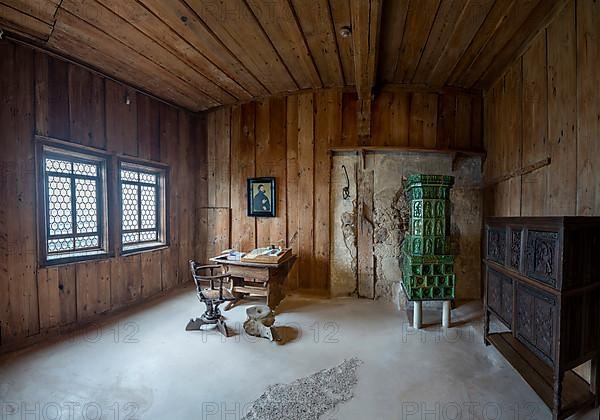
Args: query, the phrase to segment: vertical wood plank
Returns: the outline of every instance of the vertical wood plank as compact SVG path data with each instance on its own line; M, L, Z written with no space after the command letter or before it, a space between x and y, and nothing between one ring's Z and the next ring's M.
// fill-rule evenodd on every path
M577 119L577 56L577 41L575 17L575 2L571 2L558 15L548 29L548 128L549 154L551 158L551 167L548 171L548 207L546 215L575 215L577 202L577 133L576 129Z
M232 108L231 147L231 161L235 163L231 165L231 206L232 212L231 235L231 243L233 248L246 252L256 247L256 223L255 219L247 215L247 179L255 176L255 125L256 107L253 102Z
M357 122L358 100L356 93L344 93L342 98L343 126L342 124L343 130L340 146L358 146L358 131Z
M195 181L188 175L191 173L194 160L191 139L191 121L188 113L184 111L178 111L178 118L179 125L177 147L177 162L171 169L172 172L176 172L177 201L178 205L177 224L174 228L178 230L178 246L179 264L178 268L179 272L178 281L180 283L187 281L191 278L186 274L188 269L190 259L193 258L193 241L194 237L193 226L194 206L192 193L194 189L193 182Z
M69 91L68 80L68 63L53 57L47 56L48 65L47 74L48 77L46 86L48 95L42 109L47 112L47 135L53 137L66 140L70 138L69 109L69 99L68 95Z
M329 151L330 146L335 143L341 136L342 127L341 108L341 93L337 90L332 89L324 92L319 92L315 94L316 119L315 124L315 160L314 227L314 259L312 276L315 289L328 289L329 277L329 256L330 220L330 187L331 157Z
M436 143L437 129L437 116L438 112L437 107L438 95L427 93L413 93L411 101L410 116L409 141L410 146L430 148L434 148Z
M40 329L45 330L59 326L71 324L77 321L77 310L76 279L75 266L65 266L63 267L56 267L38 270L38 291L39 295Z
M440 96L438 107L438 115L437 140L436 147L443 149L451 148L455 146L456 123L457 115L457 100L455 95L446 94Z
M137 120L138 124L137 128L139 145L138 150L139 157L143 159L156 161L160 160L159 105L157 101L144 95L138 93L136 98L137 106Z
M117 83L110 80L105 80L106 138L107 150L111 152L115 152L136 157L138 156L137 115L137 96L134 90Z
M312 288L314 283L311 277L313 264L314 236L313 226L314 214L314 126L313 93L307 93L298 95L298 170L299 174L298 185L298 197L299 215L298 219L299 259L297 263L299 267L298 275L300 288L308 289Z
M141 255L142 298L147 298L155 295L161 292L161 273L162 255L163 251L155 251L151 252L146 252ZM185 272L181 275L184 276Z
M103 149L106 147L106 143L104 129L104 111L105 107L104 102L104 79L78 66L70 64L68 67L68 83L70 138L73 142Z
M392 100L389 111L390 129L390 137L383 144L386 146L408 146L409 142L409 130L410 100L410 94L407 92L398 92L393 94Z
M141 299L141 290L142 280L140 275L141 265L141 258L139 254L128 256L115 258L110 261L110 278L111 284L110 288L111 298L111 308L116 309L128 305Z
M471 119L472 115L471 100L471 96L461 95L457 95L456 100L456 113L455 140L454 145L456 149L467 150L471 148Z
M230 210L223 208L202 208L200 211L200 235L202 242L202 247L203 253L200 257L200 261L205 264L209 263L210 258L220 254L222 250L230 248Z
M547 145L547 133L548 119L547 106L548 102L547 92L546 34L544 30L535 40L523 57L523 165L527 166L548 156ZM524 175L522 179L523 197L528 197L522 201L522 216L537 216L546 214L547 176L547 168L542 168L532 173Z
M271 203L276 206L276 218L258 218L256 224L256 236L258 246L267 246L272 244L282 246L286 245L286 218L287 214L286 203L286 120L286 102L284 97L267 99L257 104L256 115L256 176L274 176L276 181L276 202Z
M6 332L15 337L36 335L40 329L38 307L36 238L35 221L35 181L33 136L35 128L34 105L34 60L33 51L27 47L9 45L2 47L4 51L1 70L3 77L6 81L2 83L3 104L0 110L0 124L9 136L2 140L2 182L7 183L5 193L8 200L4 202L6 222L6 276L8 297L7 308L8 321L10 325Z
M294 255L299 255L299 237L298 232L299 214L299 198L298 194L299 174L298 151L298 138L299 134L298 123L298 95L293 95L286 98L286 139L287 145L286 150L287 172L286 188L287 208L287 246L291 248ZM295 263L288 275L286 286L289 289L296 289L299 287L298 278L298 263Z
M230 205L230 108L222 108L209 114L208 119L208 148L207 152L208 172L208 207L217 207L228 208Z
M35 86L35 133L44 136L48 136L48 100L49 96L48 87L48 56L42 52L36 51L34 54L34 62L35 78L34 82Z
M207 118L205 113L200 115L195 115L193 119L194 131L193 141L195 146L195 150L194 155L196 159L195 169L193 175L195 178L195 192L194 203L195 207L194 222L194 260L201 262L205 255L204 242L204 238L202 238L202 225L207 222L200 219L207 214L200 210L208 205L208 188L207 184L208 180L207 147Z
M197 162L195 174L196 178L196 208L208 207L208 136L207 117L206 113L201 115L196 115L194 119L194 133L195 155Z
M111 289L110 283L111 269L111 265L109 261L101 261L97 262L83 263L76 265L76 288L77 310L77 320L80 322L93 318L97 315L105 312L110 309Z
M584 216L600 215L600 155L598 151L598 140L600 136L600 98L597 93L600 89L600 73L598 66L600 59L600 3L596 1L577 1L577 59L578 75L577 156L577 214Z
M392 120L389 114L393 100L394 94L390 92L381 92L375 99L372 104L371 135L373 145L383 145L390 142L391 134L391 128Z
M168 195L167 197L169 209L169 248L162 252L162 261L161 265L162 271L162 290L167 290L173 288L178 282L180 273L178 268L179 254L179 249L178 214L179 204L177 198L178 173L176 167L179 163L179 152L178 148L179 134L178 111L169 106L161 103L159 107L160 129L160 157L161 161L169 165Z
M483 98L479 97L472 97L471 112L471 145L470 149L474 151L483 151Z
M523 165L522 158L522 145L523 141L522 132L522 114L514 111L521 109L521 102L523 95L522 62L518 61L511 66L505 77L502 93L502 104L500 108L502 122L498 128L501 134L498 140L502 149L503 160L499 163L501 175L520 169Z

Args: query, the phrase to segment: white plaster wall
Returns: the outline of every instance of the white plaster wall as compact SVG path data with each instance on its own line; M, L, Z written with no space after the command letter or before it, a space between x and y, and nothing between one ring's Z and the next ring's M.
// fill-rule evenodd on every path
M377 299L394 302L399 300L401 273L401 244L404 238L403 221L407 219L402 182L403 177L416 173L451 175L455 177L455 185L451 193L452 215L452 251L457 256L455 268L457 276L457 299L478 299L480 295L480 237L482 218L482 187L481 164L479 157L461 157L454 162L448 154L382 152L366 154L365 169L374 171L374 216L375 294ZM342 199L341 190L346 181L340 165L345 164L348 169L355 168L359 161L357 155L334 155L332 170L331 216L331 296L347 296L356 289L355 263L344 242L341 227L342 212L352 212L353 201ZM356 181L351 175L351 200L356 200Z

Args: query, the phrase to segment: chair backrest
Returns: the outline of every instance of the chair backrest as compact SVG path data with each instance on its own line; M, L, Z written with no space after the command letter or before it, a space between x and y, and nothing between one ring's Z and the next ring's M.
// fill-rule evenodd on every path
M219 270L223 273L223 266L219 265L203 265L193 260L189 260L190 267L191 273L198 291L202 290L201 289L201 281L210 282L210 289L214 288L214 280L218 279L220 282L223 275L214 275L215 270ZM204 270L209 271L206 275L198 273ZM222 283L221 281L220 287L222 287Z
M197 273L197 268L201 265L193 260L189 260L189 262L191 273L197 289L199 290L200 286L200 281L199 277Z

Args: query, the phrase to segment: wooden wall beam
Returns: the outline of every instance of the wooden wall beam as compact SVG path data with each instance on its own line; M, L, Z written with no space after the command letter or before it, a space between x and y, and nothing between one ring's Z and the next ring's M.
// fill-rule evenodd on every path
M376 79L377 56L382 4L382 0L351 0L351 8L354 54L355 84L359 100L359 105L357 110L358 130L359 138L369 137L371 124L371 106L373 90Z

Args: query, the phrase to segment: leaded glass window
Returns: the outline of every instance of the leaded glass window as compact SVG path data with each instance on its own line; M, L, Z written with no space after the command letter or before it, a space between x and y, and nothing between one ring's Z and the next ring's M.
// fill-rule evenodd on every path
M45 240L43 254L47 263L69 259L82 259L107 253L105 240L106 232L104 215L105 211L104 183L105 161L100 158L54 147L44 147L41 170L43 180L44 214L44 236Z
M124 252L162 245L165 243L164 218L166 212L164 202L164 171L158 168L130 163L122 162L120 166L121 200L121 234L122 248Z

